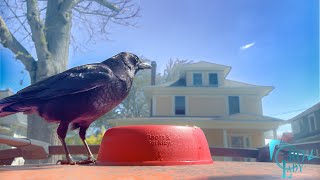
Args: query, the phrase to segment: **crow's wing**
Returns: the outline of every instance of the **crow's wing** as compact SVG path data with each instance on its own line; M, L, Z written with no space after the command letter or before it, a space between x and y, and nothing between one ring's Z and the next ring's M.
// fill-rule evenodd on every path
M96 64L92 64L80 66L71 69L38 82L19 91L14 95L4 99L0 101L0 104L5 103L4 101L11 102L16 100L41 99L50 99L56 97L87 91L106 84L115 79L116 78L109 67L103 64L98 63Z

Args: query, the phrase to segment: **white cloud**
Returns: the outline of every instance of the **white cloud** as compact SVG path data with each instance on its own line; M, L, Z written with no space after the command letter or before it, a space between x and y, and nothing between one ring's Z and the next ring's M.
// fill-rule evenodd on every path
M245 50L255 45L255 42L251 42L253 43L250 43L240 47L241 50Z

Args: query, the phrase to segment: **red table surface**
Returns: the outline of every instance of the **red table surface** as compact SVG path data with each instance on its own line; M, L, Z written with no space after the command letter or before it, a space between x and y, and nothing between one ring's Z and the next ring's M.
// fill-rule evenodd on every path
M124 180L156 180L187 179L194 180L207 179L211 180L234 179L256 180L257 179L281 179L282 171L275 163L247 162L229 162L215 161L214 164L208 165L171 166L108 166L86 165L35 165L13 166L0 166L0 180L17 180L21 179L26 180L80 180L82 179L89 180L107 179ZM320 165L314 165L304 164L301 172L296 172L292 173L292 180L300 179L311 180L320 180Z

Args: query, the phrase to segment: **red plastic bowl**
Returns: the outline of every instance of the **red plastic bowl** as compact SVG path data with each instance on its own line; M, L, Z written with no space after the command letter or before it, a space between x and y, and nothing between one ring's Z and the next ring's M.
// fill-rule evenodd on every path
M205 164L209 164L213 163L206 138L202 130L197 127L180 126L162 125L143 125L139 126L122 126L111 128L105 132L99 151L96 164L101 165L162 165L182 165Z

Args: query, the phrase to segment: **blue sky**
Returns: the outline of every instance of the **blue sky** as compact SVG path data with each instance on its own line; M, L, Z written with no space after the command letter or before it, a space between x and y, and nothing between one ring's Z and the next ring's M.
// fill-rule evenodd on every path
M319 3L315 0L267 0L263 1L253 0L200 0L196 1L184 0L171 1L167 0L155 1L142 0L137 2L141 7L141 16L138 20L138 27L122 27L115 25L111 25L109 30L112 41L103 41L90 44L87 52L70 55L69 68L78 65L101 61L121 51L129 51L156 61L159 67L158 71L162 72L167 61L171 58L176 58L192 60L196 62L200 60L232 66L232 70L227 78L230 79L259 85L274 86L275 88L263 101L264 114L279 118L288 119L305 109L319 102ZM0 89L10 88L16 91L28 85L30 79L26 73L22 74L23 65L17 61L12 61L10 52L2 49L1 56L1 65ZM24 78L24 83L21 87L18 82Z

